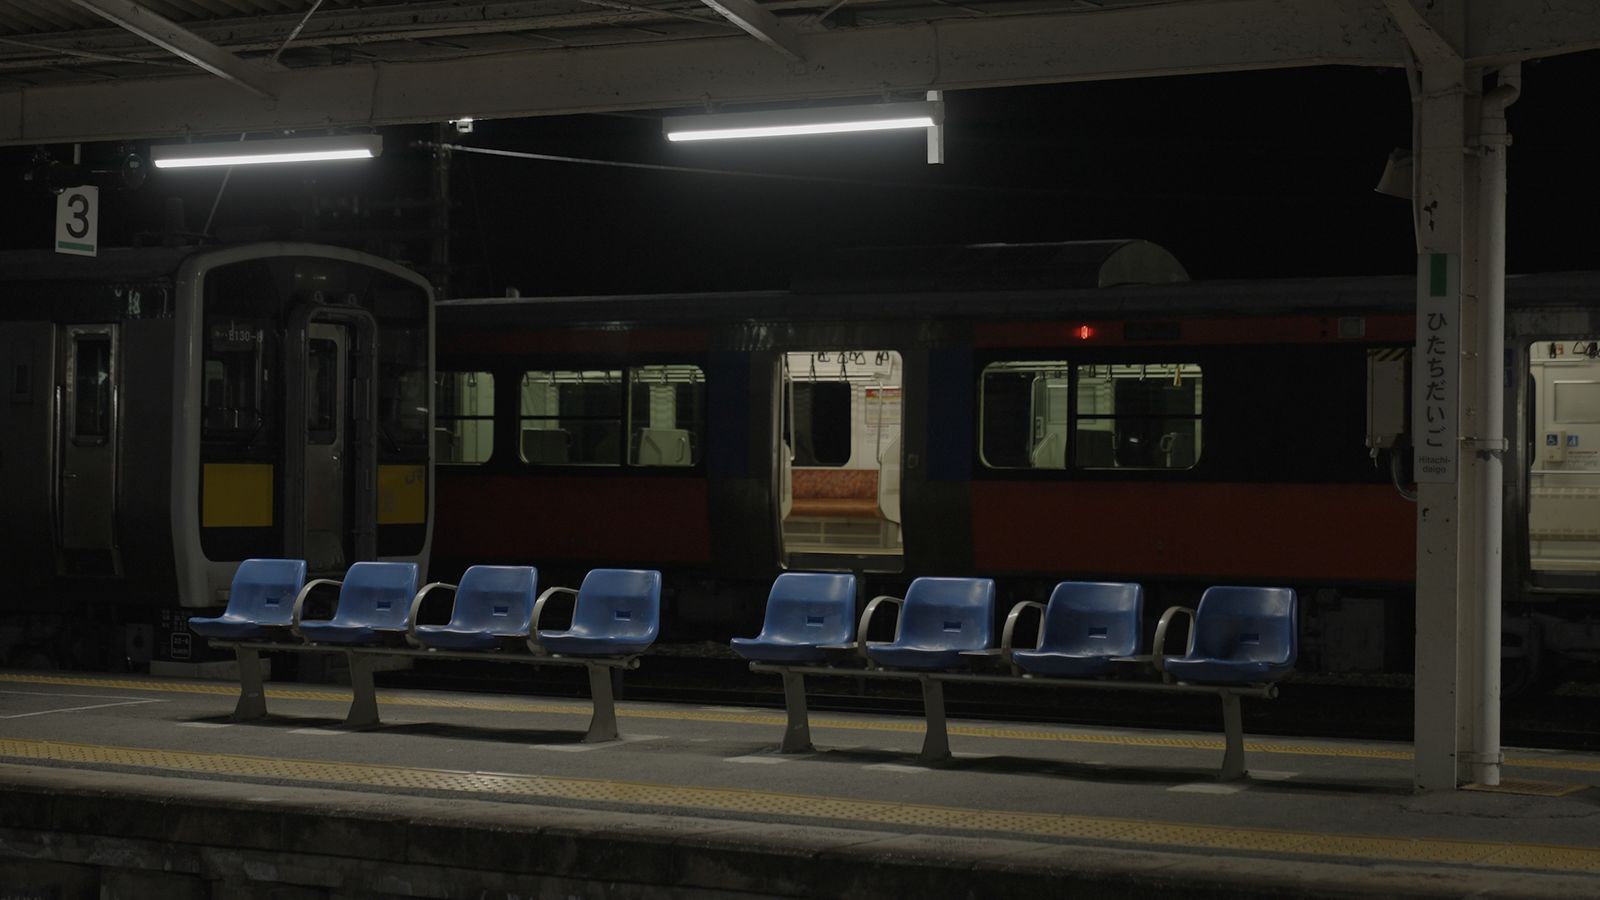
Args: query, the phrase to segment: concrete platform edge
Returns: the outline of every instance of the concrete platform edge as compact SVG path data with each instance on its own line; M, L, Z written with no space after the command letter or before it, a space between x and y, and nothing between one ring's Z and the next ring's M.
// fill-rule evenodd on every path
M85 867L99 870L101 880L180 879L191 896L245 896L272 885L299 886L314 896L520 897L794 897L1057 898L1061 896L1284 898L1572 897L1596 894L1600 879L1496 869L1269 859L1222 853L1196 854L1032 841L578 809L570 807L214 781L136 773L0 764L0 879L14 886L70 868L86 882Z

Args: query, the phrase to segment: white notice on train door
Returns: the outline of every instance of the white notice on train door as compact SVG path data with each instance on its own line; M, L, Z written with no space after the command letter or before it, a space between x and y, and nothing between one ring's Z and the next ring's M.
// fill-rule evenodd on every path
M93 186L79 186L65 189L58 197L55 249L58 253L93 257L97 255L98 205L98 188Z

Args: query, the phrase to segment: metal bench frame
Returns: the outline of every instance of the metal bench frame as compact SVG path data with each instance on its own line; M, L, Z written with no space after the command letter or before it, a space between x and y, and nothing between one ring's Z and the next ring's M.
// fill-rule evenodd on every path
M583 743L594 743L618 740L618 732L612 676L613 670L629 670L638 668L639 656L613 657L572 657L516 652L466 652L369 646L213 641L211 646L234 649L240 672L240 695L231 721L246 721L260 719L267 715L261 654L267 652L344 653L349 666L353 699L342 726L346 728L365 728L379 724L373 664L380 658L399 657L418 659L451 659L543 665L583 666L587 669L593 709Z

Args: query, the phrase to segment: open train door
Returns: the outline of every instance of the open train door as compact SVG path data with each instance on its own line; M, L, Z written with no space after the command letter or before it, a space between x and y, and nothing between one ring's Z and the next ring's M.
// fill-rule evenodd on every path
M286 349L286 395L288 399L286 438L285 544L290 556L302 554L311 573L342 573L352 562L376 559L376 386L375 321L369 312L353 306L310 305L296 312Z
M903 391L901 355L893 350L850 350L842 351L791 351L784 354L781 393L783 426L777 486L781 562L788 568L897 572L903 569L900 499Z
M60 452L58 498L59 565L63 574L110 575L120 571L116 540L116 515L118 443L118 400L121 379L118 346L118 326L111 324L67 326L62 332L60 384Z

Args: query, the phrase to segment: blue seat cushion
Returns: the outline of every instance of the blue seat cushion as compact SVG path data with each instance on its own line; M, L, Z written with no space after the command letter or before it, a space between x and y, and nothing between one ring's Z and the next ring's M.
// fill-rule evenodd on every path
M277 639L289 636L287 625L265 625L240 616L226 613L219 617L195 617L188 620L189 627L195 633L204 637L231 640Z
M483 650L494 649L504 646L510 637L476 629L449 625L422 625L415 628L415 637L426 647L453 650Z
M404 630L376 628L366 625L342 625L331 622L301 622L300 630L306 640L316 643L350 645L376 645L393 643L404 634Z
M1030 674L1046 675L1062 677L1091 677L1109 673L1114 668L1110 658L1103 655L1075 654L1060 652L1029 650L1014 651L1012 658L1015 664Z
M754 661L777 662L823 662L827 655L815 644L754 638L732 638L731 648L742 657Z
M1229 684L1259 684L1279 680L1293 670L1293 664L1275 663L1263 661L1240 662L1204 657L1193 658L1167 657L1164 661L1165 670L1178 680L1194 683Z
M570 632L539 631L538 642L549 653L562 655L586 657L601 657L624 656L641 653L650 646L652 637L640 639L624 639L574 634Z
M966 648L929 648L888 645L875 646L869 644L866 652L872 661L886 667L933 670L956 668L965 664L960 652Z

